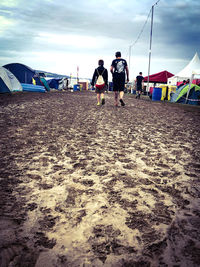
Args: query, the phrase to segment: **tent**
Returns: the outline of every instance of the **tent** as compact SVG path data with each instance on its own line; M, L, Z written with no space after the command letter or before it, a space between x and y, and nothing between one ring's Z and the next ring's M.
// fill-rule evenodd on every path
M150 75L149 78L149 82L152 83L167 83L168 78L172 77L173 76L175 75L171 73L165 70L165 71L160 72L155 74ZM145 77L144 78L144 82L148 82L148 76L147 76Z
M195 84L187 84L185 85L184 85L179 88L172 94L171 99L170 101L173 102L183 103L185 104L200 105L200 86L199 86Z
M177 82L189 79L191 79L191 78L193 71L200 69L200 61L199 57L197 53L195 53L194 57L192 59L182 70L172 77L168 79L168 84L172 85L176 85L177 83Z
M27 66L23 64L17 63L12 63L10 64L4 65L3 67L7 69L14 74L19 81L21 83L32 84L33 80L32 79L33 77L36 81L36 85L42 85L39 78L37 78L37 76L36 71Z
M20 83L17 79L10 71L3 67L0 67L0 93L8 93L16 91L22 91L22 87Z
M46 78L40 77L41 84L45 87L47 91L50 91L50 88L48 82L44 79Z
M50 88L57 89L59 89L59 82L63 79L57 78L53 78L55 79L49 79L47 82Z

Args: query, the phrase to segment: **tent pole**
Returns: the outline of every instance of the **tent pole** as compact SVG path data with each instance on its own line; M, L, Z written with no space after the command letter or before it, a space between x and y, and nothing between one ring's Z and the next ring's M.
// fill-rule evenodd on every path
M149 91L149 80L150 70L151 56L152 39L153 27L153 19L154 5L152 7L151 25L150 37L150 41L149 56L149 60L148 71L148 75L147 90L147 95Z
M131 46L129 46L129 67L128 65L129 69L129 73L130 71L130 64L131 52Z
M189 89L188 89L185 103L187 103L189 95L191 88L191 84L193 80L194 76L193 74L192 74L189 84Z

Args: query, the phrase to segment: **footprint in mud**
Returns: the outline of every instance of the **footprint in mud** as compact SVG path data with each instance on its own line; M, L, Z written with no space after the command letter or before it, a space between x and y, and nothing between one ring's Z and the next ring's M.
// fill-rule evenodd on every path
M76 169L80 169L78 168L82 169L85 169L87 165L87 163L86 163L82 161L83 162L78 162L73 164L73 168Z
M104 170L98 170L97 172L96 170L96 175L101 176L106 176L108 173L108 171Z
M92 179L86 179L74 178L73 181L75 183L80 183L86 186L92 187L95 183Z
M42 177L40 175L34 174L27 174L28 179L31 180L42 180ZM29 182L30 182L30 181L29 180Z
M119 200L118 201L118 202L123 209L126 210L129 208L134 209L136 209L138 202L136 199L133 201L129 201L125 199L121 199Z
M47 167L49 164L49 158L47 157L41 157L39 160L40 164L44 167Z
M82 194L86 192L86 191L73 188L69 188L68 190L68 194L65 203L66 201L66 207L76 206L76 201L78 204L78 201L79 203L82 195Z
M64 166L62 165L53 165L53 171L59 171L64 169Z
M126 216L126 221L125 223L129 228L134 229L138 229L139 231L143 231L151 229L151 224L148 219L146 214L143 213L139 211L137 212L128 212L129 216L127 218Z
M145 256L147 256L151 258L152 260L156 255L157 257L155 258L158 258L159 255L163 255L164 253L164 251L167 247L167 242L166 237L165 239L161 241L155 242L152 244L148 246L144 249L143 254ZM160 266L167 266L165 265L160 265L162 263L160 262L159 267ZM162 260L163 259L159 258L160 261L162 261ZM149 244L148 242L147 240L147 244ZM159 238L158 239L159 241Z
M35 244L34 246L36 247L41 246L45 248L47 248L52 249L56 244L56 240L54 239L49 240L45 235L43 232L36 232L35 237L34 235L34 239L36 239Z
M90 179L86 180L82 180L81 182L82 184L90 187L94 185L94 181L92 180L88 180Z
M113 229L112 225L96 225L93 230L93 235L89 237L89 242L91 245L94 254L95 254L104 264L109 254L121 255L135 253L136 251L133 247L127 246L125 246L119 242L121 241L117 239L121 234L121 231L118 229Z
M148 245L152 243L156 243L155 242L160 240L161 239L161 235L152 228L150 229L148 230L150 231L145 232L141 235L141 239L145 246L145 248L147 244Z
M159 224L162 223L168 225L171 223L174 215L174 212L171 210L161 202L157 202L156 204L155 202L155 207L152 211L155 217L156 224L159 223Z
M125 188L130 187L130 188L134 188L140 183L135 180L139 180L137 179L136 178L131 176L125 176L127 175L123 176L120 178L120 182L121 180L123 183Z
M154 184L151 180L147 179L140 178L139 181L141 184L146 185L150 185Z
M43 219L42 220L38 220L38 221L40 225L40 227L43 231L44 229L47 230L53 228L53 227L56 223L56 219L57 221L58 217L53 217L53 216L49 214L50 215L45 215Z
M35 210L38 206L37 203L33 203L35 202L31 203L28 204L26 209L30 211L31 211Z
M53 184L39 183L38 186L39 184L39 189L44 189L45 190L53 188L55 186Z

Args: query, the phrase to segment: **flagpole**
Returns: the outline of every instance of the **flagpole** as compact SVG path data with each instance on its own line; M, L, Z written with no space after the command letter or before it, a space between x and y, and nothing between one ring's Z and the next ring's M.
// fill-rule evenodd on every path
M130 61L131 57L131 46L129 46L129 63L128 68L129 66L129 72L130 70L130 63L131 59Z
M153 28L153 19L154 5L152 7L151 25L150 38L150 42L149 55L149 59L148 70L148 74L147 89L147 95L149 91L149 79L150 71L151 57L152 40Z
M79 66L77 66L77 85L79 81Z

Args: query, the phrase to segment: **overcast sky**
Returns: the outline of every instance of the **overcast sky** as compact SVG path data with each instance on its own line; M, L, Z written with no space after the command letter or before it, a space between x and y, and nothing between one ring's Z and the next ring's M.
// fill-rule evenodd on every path
M148 66L150 35L151 15L147 18L151 8L157 1L147 0L138 1L133 0L44 0L0 0L0 65L2 66L8 63L22 63L32 68L56 73L76 76L77 66L79 66L79 77L86 77L91 78L95 67L97 67L98 59L104 59L105 67L109 69L116 51L121 51L122 55L130 65L130 78L134 79L138 72L142 71L145 77L148 73ZM153 28L152 51L150 74L165 70L175 74L187 65L197 51L200 57L200 0L160 0L154 7L154 19ZM129 48L132 44L130 62L129 59Z

